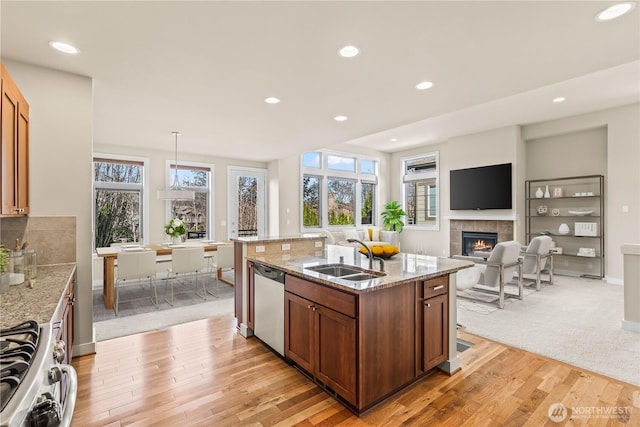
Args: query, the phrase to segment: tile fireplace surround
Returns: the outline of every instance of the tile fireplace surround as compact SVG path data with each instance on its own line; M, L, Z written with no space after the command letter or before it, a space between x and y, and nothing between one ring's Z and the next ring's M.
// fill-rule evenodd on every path
M498 242L503 242L513 240L514 236L514 221L506 220L451 220L450 221L450 255L462 255L462 231L494 232L498 234Z

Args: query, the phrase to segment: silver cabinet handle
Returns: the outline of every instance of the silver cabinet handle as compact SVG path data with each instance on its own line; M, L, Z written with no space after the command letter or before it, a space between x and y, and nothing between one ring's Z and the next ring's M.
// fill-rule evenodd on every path
M428 308L430 308L430 303L425 303L425 306Z
M444 285L440 285L433 288L434 291L439 290L444 288Z

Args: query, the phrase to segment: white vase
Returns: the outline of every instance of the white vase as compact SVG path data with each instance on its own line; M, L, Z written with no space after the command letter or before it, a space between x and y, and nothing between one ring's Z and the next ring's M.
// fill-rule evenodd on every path
M172 244L177 245L182 243L182 237L180 236L176 236L178 237L172 237Z
M558 232L560 234L565 235L570 233L570 229L568 225L566 223L562 223L559 227Z
M535 193L536 197L538 198L542 198L544 194L541 188L538 188L536 192Z
M544 198L549 198L551 197L550 194L548 185L547 184L544 194Z

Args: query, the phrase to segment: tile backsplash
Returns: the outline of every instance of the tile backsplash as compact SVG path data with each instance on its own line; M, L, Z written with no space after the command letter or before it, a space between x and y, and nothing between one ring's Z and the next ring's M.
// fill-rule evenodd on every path
M10 249L14 247L17 238L21 245L26 241L31 249L35 249L37 256L37 263L41 265L76 262L76 216L27 216L12 218L0 218L0 242Z

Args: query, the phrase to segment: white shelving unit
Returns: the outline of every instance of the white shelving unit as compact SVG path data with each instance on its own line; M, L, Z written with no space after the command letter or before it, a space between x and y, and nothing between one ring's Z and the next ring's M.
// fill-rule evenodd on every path
M600 175L587 176L529 180L525 183L526 207L526 226L527 242L538 235L548 235L552 237L558 252L554 256L554 273L583 277L604 278L605 253L604 248L605 225L604 216L604 177Z

